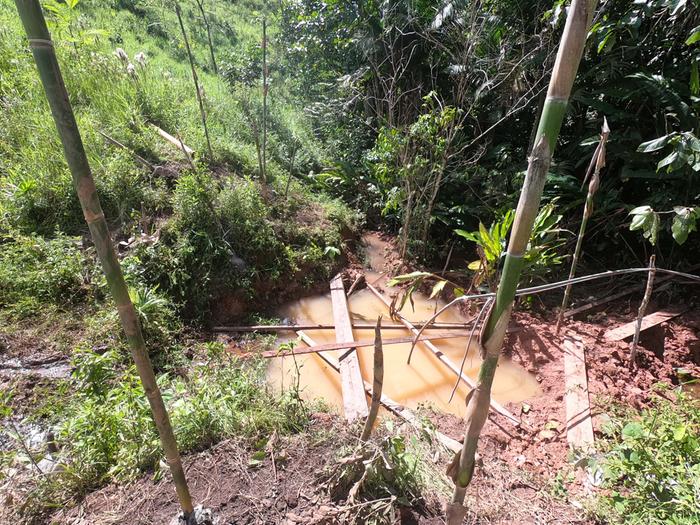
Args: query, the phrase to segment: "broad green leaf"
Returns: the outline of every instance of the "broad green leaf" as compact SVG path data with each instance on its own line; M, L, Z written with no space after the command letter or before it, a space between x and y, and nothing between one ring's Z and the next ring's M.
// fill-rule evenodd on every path
M649 141L643 143L638 146L637 151L645 153L656 151L663 148L674 135L675 134L668 134L659 138Z
M693 209L685 207L673 207L676 214L673 219L671 229L674 240L680 245L684 244L690 232L696 231L696 221L697 217Z
M403 283L414 281L415 279L428 277L432 275L431 273L419 271L415 271L410 273L396 276L389 280L387 284L390 287Z
M644 432L643 428L641 424L636 422L630 422L625 425L622 430L622 435L623 439L629 438L633 439L642 437Z
M653 210L650 206L646 205L642 206L640 206L633 209L629 212L629 215L645 215L649 213L653 212Z
M673 437L675 441L681 441L685 438L687 430L687 429L686 425L680 425L675 428L674 429L673 433Z
M657 171L659 171L663 168L672 164L678 159L680 155L678 151L673 151L673 152L664 158L660 161L659 162L657 166Z
M471 262L468 264L468 269L473 271L477 271L481 269L482 267L482 261L480 260L476 260Z
M691 45L699 41L700 41L700 26L694 28L689 36L686 41L685 40L686 45Z
M444 288L447 283L448 282L444 280L440 280L434 285L430 295L428 299L432 299L438 295Z

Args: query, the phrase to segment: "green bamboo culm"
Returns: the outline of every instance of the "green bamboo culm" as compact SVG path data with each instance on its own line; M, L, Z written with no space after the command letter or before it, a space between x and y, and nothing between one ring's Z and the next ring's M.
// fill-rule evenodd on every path
M157 428L166 459L171 471L182 511L187 519L194 510L176 441L145 345L137 314L130 299L101 206L82 141L60 70L50 35L38 0L14 0L26 33L61 141L76 191L98 255L118 311L119 316Z
M524 263L524 257L538 210L552 156L566 111L570 94L582 55L597 0L572 0L552 73L546 98L528 164L528 168L519 201L494 305L485 324L482 339L483 358L476 387L467 397L466 426L462 450L456 455L447 472L455 483L453 495L447 507L447 525L461 525L468 509L463 505L466 490L473 476L477 446L480 435L488 416L493 381L514 302L515 293Z

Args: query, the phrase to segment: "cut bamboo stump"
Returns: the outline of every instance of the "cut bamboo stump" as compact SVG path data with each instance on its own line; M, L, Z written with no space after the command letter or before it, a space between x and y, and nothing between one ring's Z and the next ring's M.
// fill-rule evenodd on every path
M410 424L417 430L423 432L425 429L418 417L409 409L401 405L383 393L379 401L383 407ZM435 430L435 437L439 443L452 452L456 453L461 450L461 444L457 441ZM316 354L329 366L337 372L340 372L339 362L327 352ZM296 333L306 345L311 347L316 345L315 341L301 330ZM363 381L363 386L367 396L371 396L372 390L372 386L368 381Z
M566 390L565 394L567 439L570 447L574 449L593 449L594 439L589 397L585 356L585 350L582 342L578 339L568 335L564 340L564 356L565 384Z
M433 344L429 341L420 341L426 348L446 366L463 382L473 389L476 387L476 383L471 379L462 373L459 367ZM490 404L491 409L505 417L509 421L517 427L521 424L520 420L492 398ZM368 283L367 284L368 289L389 309L391 308L390 304L375 287ZM395 315L403 325L415 335L419 334L418 330L409 321L397 313Z
M341 385L345 418L349 421L353 421L358 418L368 416L368 409L358 357L354 347L338 350L338 357L341 379ZM342 278L339 273L332 280L330 284L332 305L336 338L337 342L354 341L349 311Z
M682 307L671 309L658 311L643 317L640 332L644 331L678 316L685 312L687 308ZM630 337L634 336L637 320L634 320L609 331L605 333L605 339L612 341L621 341Z

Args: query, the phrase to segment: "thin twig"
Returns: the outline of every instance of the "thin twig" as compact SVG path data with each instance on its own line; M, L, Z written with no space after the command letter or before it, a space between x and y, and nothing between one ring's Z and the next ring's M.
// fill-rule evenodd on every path
M655 255L651 254L649 261L648 277L644 296L639 308L633 341L630 356L630 368L633 369L636 365L638 346L642 322L652 293L653 285L656 271L655 266Z

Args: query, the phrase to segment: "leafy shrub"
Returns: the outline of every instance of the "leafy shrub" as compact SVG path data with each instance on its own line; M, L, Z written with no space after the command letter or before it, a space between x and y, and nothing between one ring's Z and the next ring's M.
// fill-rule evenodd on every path
M132 366L121 370L119 352L109 351L101 355L88 351L80 351L75 355L73 379L77 394L57 432L64 458L70 461L70 472L79 487L86 488L111 480L131 480L147 467L157 469L161 453L158 437L140 381ZM182 452L204 447L229 436L262 437L276 430L284 433L302 430L307 425L308 413L295 391L276 396L270 393L265 382L265 362L243 363L225 353L221 344L207 344L209 361L194 368L187 378L173 378L163 374L158 380Z
M603 441L604 455L599 465L604 477L604 487L609 490L601 499L601 514L606 518L630 524L657 524L688 525L700 522L700 414L697 401L679 393L675 402L659 397L652 408L645 410L639 415L628 413L613 418L605 430L607 438Z
M79 240L59 233L54 239L45 239L39 236L9 235L0 238L0 306L11 307L23 302L50 303L60 306L77 303L85 299L90 293L91 267L89 260L79 246Z

